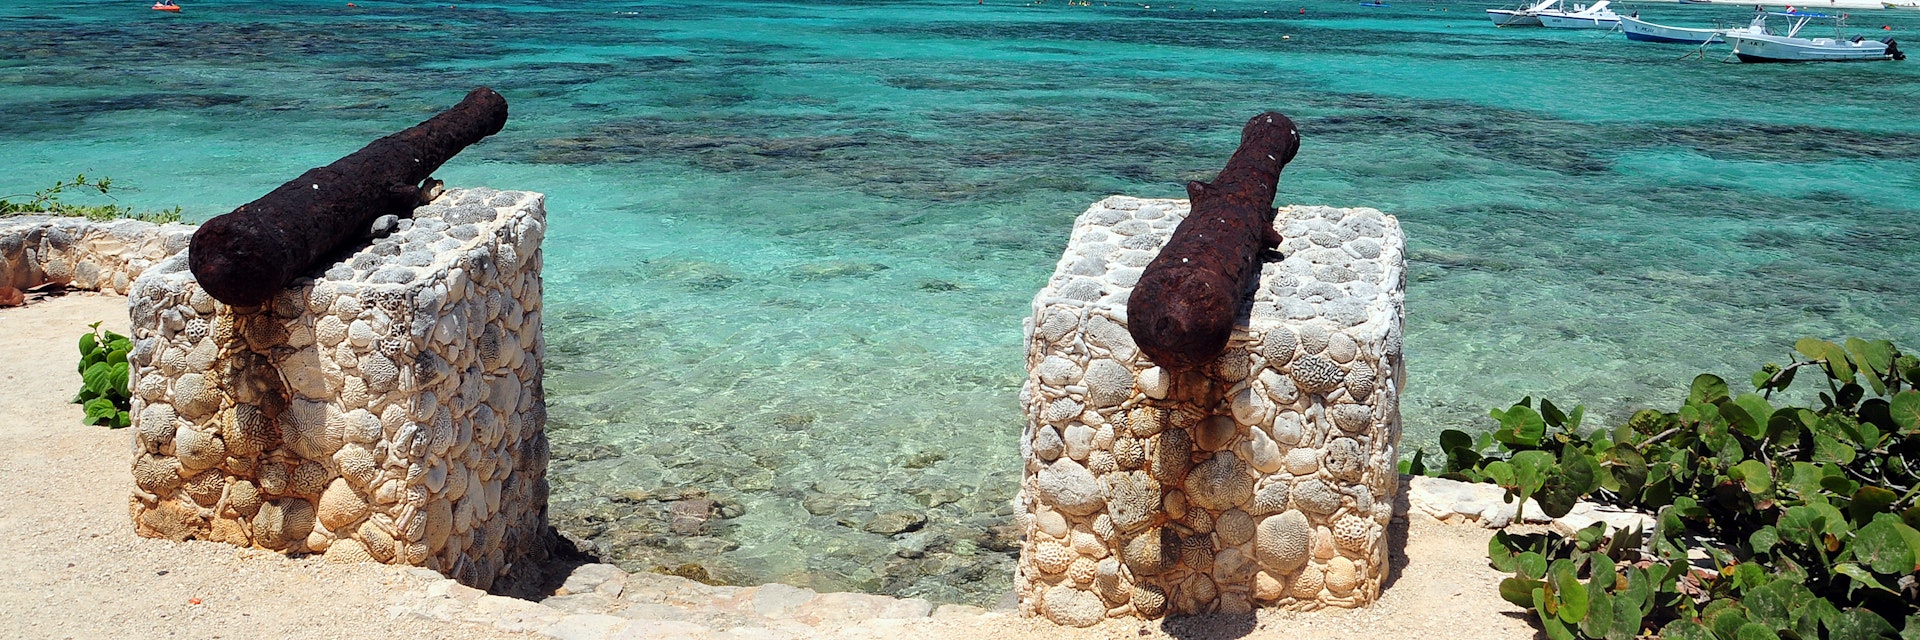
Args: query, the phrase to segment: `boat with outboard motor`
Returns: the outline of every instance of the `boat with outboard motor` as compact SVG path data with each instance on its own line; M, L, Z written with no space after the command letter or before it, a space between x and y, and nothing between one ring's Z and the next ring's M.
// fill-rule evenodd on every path
M1497 27L1514 26L1542 26L1542 21L1537 17L1539 12L1559 5L1563 0L1540 0L1542 1L1516 9L1486 9L1488 16Z
M1905 56L1892 38L1876 41L1859 36L1847 39L1842 31L1846 16L1795 11L1777 12L1757 12L1749 28L1727 32L1724 37L1733 47L1733 53L1743 62L1873 61L1882 60L1904 60ZM1807 38L1800 35L1812 20L1834 20L1835 37ZM1784 34L1772 32L1766 26L1769 15L1788 18L1788 27Z
M1608 8L1609 0L1601 0L1590 6L1576 4L1572 11L1557 8L1540 10L1536 14L1542 25L1549 28L1584 29L1613 29L1619 22L1619 16Z
M1621 16L1619 20L1619 27L1628 39L1637 41L1667 43L1679 43L1696 45L1723 41L1724 29L1710 29L1674 27L1656 24L1642 20L1635 16Z

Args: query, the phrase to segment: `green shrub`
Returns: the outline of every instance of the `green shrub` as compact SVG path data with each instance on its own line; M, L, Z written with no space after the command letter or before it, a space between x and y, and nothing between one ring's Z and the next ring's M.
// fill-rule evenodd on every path
M84 405L86 416L84 424L104 424L112 428L122 428L130 425L130 413L129 364L126 358L132 346L128 337L100 328L100 321L89 325L94 331L80 336L78 347L81 355L78 368L83 380L83 386L72 402Z
M21 194L0 198L0 217L19 215L49 215L86 218L95 221L107 221L125 218L160 224L181 221L181 208L176 206L166 210L147 212L136 212L130 208L114 204L86 205L64 202L60 196L69 191L87 191L111 198L111 177L90 181L84 173L69 181L58 181L51 187L35 192L28 201L15 203L9 198L25 196Z
M1570 538L1498 532L1488 548L1492 566L1515 574L1500 585L1502 597L1533 612L1549 639L1626 638L1657 629L1661 637L1706 640L1920 638L1920 422L1920 361L1886 341L1847 340L1844 345L1804 338L1791 365L1768 365L1750 379L1755 392L1734 395L1724 379L1699 375L1677 412L1642 411L1614 429L1583 432L1581 406L1568 413L1543 400L1536 411L1530 399L1491 414L1500 426L1476 438L1451 429L1439 437L1444 462L1430 470L1419 453L1405 465L1409 472L1500 484L1511 499L1536 498L1546 515L1559 517L1582 499L1655 513L1658 524L1649 541L1639 530L1607 535L1599 524ZM1787 390L1806 369L1820 373L1819 407L1773 406L1774 393Z

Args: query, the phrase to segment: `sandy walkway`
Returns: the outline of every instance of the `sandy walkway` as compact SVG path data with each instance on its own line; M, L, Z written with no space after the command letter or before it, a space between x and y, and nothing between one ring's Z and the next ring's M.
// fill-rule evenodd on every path
M130 434L80 424L80 407L67 403L79 385L74 344L88 323L100 320L125 334L127 317L124 297L77 294L23 308L0 309L0 466L10 477L0 488L0 610L8 613L0 638L409 638L527 638L533 634L501 632L495 624L432 621L415 614L441 600L428 595L430 580L402 568L373 565L344 566L203 542L172 543L135 537L128 517ZM824 635L913 638L1109 638L1113 637L1434 639L1439 638L1533 638L1536 634L1515 608L1498 599L1496 584L1501 576L1484 565L1487 531L1471 526L1448 526L1415 514L1398 575L1373 609L1312 614L1264 613L1255 618L1204 618L1148 623L1113 621L1089 630L1061 630L1044 621L953 608L929 618L879 621L820 632ZM671 625L637 619L617 637L645 638L670 631ZM717 637L763 638L747 628Z

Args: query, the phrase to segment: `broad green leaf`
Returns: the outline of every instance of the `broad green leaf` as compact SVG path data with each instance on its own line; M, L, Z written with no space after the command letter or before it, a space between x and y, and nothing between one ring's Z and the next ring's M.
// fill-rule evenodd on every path
M1530 609L1534 607L1533 592L1540 587L1543 583L1539 581L1521 577L1510 577L1503 580L1499 586L1499 591L1502 598L1520 607Z
M1537 450L1529 450L1516 453L1509 461L1514 470L1516 482L1526 494L1536 493L1545 483L1554 465L1554 456L1549 452Z
M1884 341L1871 342L1851 337L1845 341L1845 348L1854 367L1864 374L1875 391L1876 395L1884 395L1886 387L1880 378L1889 371L1892 364L1892 343Z
M1734 404L1745 411L1756 426L1754 430L1745 432L1751 436L1760 437L1775 410L1764 396L1753 393L1744 393L1734 399Z
M1742 562L1734 565L1733 582L1740 590L1749 590L1760 587L1770 580L1764 568L1757 562ZM1713 554L1724 562L1730 562L1734 560L1730 554L1721 556L1726 553L1722 550L1721 554Z
M1751 622L1737 602L1730 600L1724 599L1714 601L1703 613L1703 617L1707 619L1715 636L1730 640L1738 638L1738 630ZM1716 609L1713 605L1721 605L1721 603L1727 603Z
M1802 505L1788 508L1782 512L1777 525L1780 537L1799 545L1816 546L1820 544L1819 536L1825 531L1824 518L1816 508Z
M1920 392L1913 389L1907 389L1893 396L1890 401L1890 413L1895 424L1899 426L1901 432L1909 435L1920 433Z
M1891 593L1898 593L1882 583L1866 568L1854 563L1838 563L1833 568L1835 572L1848 577L1861 586L1875 589Z
M1746 608L1754 621L1775 630L1786 629L1790 625L1794 611L1792 604L1784 592L1784 585L1791 584L1783 581L1778 581L1748 591L1742 599L1742 603Z
M1848 512L1854 522L1863 524L1874 520L1876 515L1887 511L1900 497L1893 492L1880 487L1872 486L1863 486L1852 493L1848 506Z
M1690 387L1687 399L1687 404L1711 404L1720 399L1729 397L1728 387L1724 380L1712 374L1701 374L1694 379Z
M1897 528L1906 526L1897 522L1898 518L1890 514L1883 515L1855 532L1851 547L1857 560L1876 573L1897 575L1911 572L1915 565L1915 554Z
M1584 418L1584 405L1576 405L1567 416L1565 429L1570 432L1574 432L1578 430L1582 423Z
M93 352L98 343L95 334L91 333L87 333L80 336L78 346L80 354L84 356Z
M1767 525L1760 528L1749 536L1749 542L1755 553L1766 553L1780 541L1778 529L1771 525Z
M1572 631L1557 617L1542 614L1542 626L1549 640L1578 640Z
M1546 426L1544 420L1536 410L1523 405L1516 405L1497 417L1503 427L1495 435L1496 439L1507 444L1531 447L1539 445L1545 435Z
M1577 625L1581 634L1587 638L1602 638L1606 636L1616 619L1613 609L1613 598L1603 590L1589 587L1587 595L1589 600L1587 614Z
M1571 560L1563 558L1552 562L1548 579L1560 604L1557 615L1564 623L1577 624L1587 616L1589 601L1585 587L1578 580L1576 574L1577 569Z
M1786 472L1786 486L1804 499L1810 498L1821 491L1820 483L1825 474L1818 465L1805 462L1794 462Z
M1901 536L1916 559L1913 571L1920 572L1920 530L1901 522L1895 528L1897 533Z
M1442 451L1447 453L1456 448L1474 449L1472 437L1462 431L1452 429L1442 430L1439 439L1439 444Z
M85 389L97 396L104 395L111 387L110 382L111 368L102 361L89 366L83 375L83 385Z
M1516 566L1520 575L1535 580L1543 580L1546 576L1548 565L1546 558L1538 552L1528 551L1516 555Z
M1779 636L1771 629L1763 625L1751 622L1737 629L1734 638L1738 640L1779 640Z
M1682 619L1677 619L1670 622L1660 630L1659 637L1663 640L1716 640L1712 632L1693 621Z
M1813 361L1823 362L1829 375L1844 384L1853 380L1853 371L1846 357L1845 351L1833 343L1811 338L1803 338L1796 343L1796 350Z
M1540 408L1540 412L1546 424L1556 428L1564 428L1567 418L1566 414L1563 412L1549 400L1542 399Z
M103 398L96 398L85 402L84 407L86 424L99 424L103 421L111 419L119 411L110 400Z
M1622 492L1630 496L1638 493L1647 481L1649 471L1644 457L1629 444L1619 444L1612 448L1608 456L1612 464L1610 471L1620 484Z
M1812 640L1820 637L1819 630L1821 626L1830 624L1832 620L1839 615L1839 610L1830 602L1823 598L1813 598L1809 597L1806 606L1799 610L1795 620L1795 630L1804 638Z
M1882 340L1870 341L1850 337L1845 342L1846 349L1858 369L1878 374L1887 373L1892 367L1894 347L1891 342Z
M1903 640L1920 640L1920 613L1913 615L1909 615L1906 619L1904 628L1900 637Z
M1616 564L1613 559L1604 554L1595 554L1591 559L1589 586L1590 594L1613 590L1618 576Z
M1772 479L1771 472L1765 464L1758 460L1749 459L1741 462L1729 470L1729 476L1742 482L1748 492L1757 496L1769 493L1772 488Z
M1560 477L1556 476L1547 483L1538 493L1533 495L1540 507L1543 514L1550 518L1558 518L1566 515L1578 502L1580 495L1562 481Z
M1616 597L1613 606L1615 618L1606 635L1606 640L1629 640L1639 635L1642 626L1644 613L1639 605L1625 602L1622 598Z
M1723 400L1715 405L1718 415L1735 431L1753 437L1758 437L1763 430L1765 423L1757 420L1741 406L1731 400Z
M1824 533L1838 536L1852 530L1852 525L1838 509L1825 501L1810 502L1807 506L1815 510L1821 517L1824 523ZM1848 492L1852 491L1851 487Z
M117 411L108 427L114 429L118 429L130 426L131 422L131 414L127 411Z
M1808 410L1797 407L1788 407L1776 411L1767 421L1766 437L1778 441L1788 441L1797 440L1800 433L1807 428L1808 418L1811 414Z
M1505 461L1496 461L1488 464L1483 470L1487 477L1495 484L1507 487L1518 486L1513 466Z
M1569 447L1562 454L1559 464L1560 478L1569 489L1577 496L1584 496L1598 488L1598 477L1601 470L1598 461L1580 449Z
M129 369L129 364L123 361L111 364L109 368L108 384L114 397L125 398L130 397L130 389L128 385Z
M1841 611L1828 622L1829 640L1876 640L1894 637L1896 632L1889 622L1880 616L1870 611L1859 608L1851 608Z
M1813 458L1814 462L1833 463L1843 465L1851 464L1855 459L1856 451L1852 446L1824 433L1814 435L1814 449Z
M1489 539L1488 548L1488 556L1492 567L1504 573L1512 573L1516 571L1516 560L1515 555L1508 547L1505 540L1506 532L1499 532Z

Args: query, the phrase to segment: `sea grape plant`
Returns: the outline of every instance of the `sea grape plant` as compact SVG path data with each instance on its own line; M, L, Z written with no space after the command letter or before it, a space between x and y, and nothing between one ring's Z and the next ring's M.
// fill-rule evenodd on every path
M81 356L78 368L84 384L72 402L83 405L86 413L84 423L92 425L104 424L111 428L122 428L130 425L130 409L131 397L128 383L129 367L127 356L133 346L128 337L100 328L101 322L88 325L94 331L81 335L78 346Z
M1768 364L1750 378L1753 391L1734 395L1726 381L1711 374L1695 377L1678 411L1642 410L1614 429L1581 430L1582 406L1565 413L1544 399L1536 410L1530 398L1491 414L1499 426L1476 437L1451 429L1439 437L1443 463L1431 470L1420 453L1407 463L1407 471L1501 485L1510 500L1536 499L1547 516L1564 516L1579 499L1655 513L1655 531L1607 531L1599 524L1567 537L1499 531L1489 545L1492 566L1515 574L1500 586L1502 597L1533 612L1549 639L1631 638L1647 632L1681 640L1872 639L1920 640L1920 389L1920 361L1886 341L1847 339L1843 345L1811 338L1800 340L1790 365ZM1818 406L1773 405L1805 371L1819 372Z

